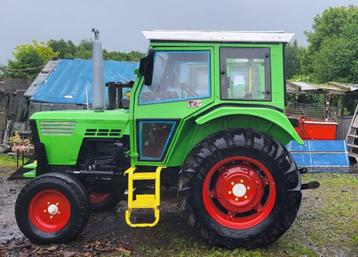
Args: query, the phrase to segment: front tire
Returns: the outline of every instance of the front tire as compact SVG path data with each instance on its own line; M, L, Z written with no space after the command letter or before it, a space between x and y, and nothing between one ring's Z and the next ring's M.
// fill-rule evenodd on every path
M185 162L180 174L178 185L178 199L184 215L190 225L197 229L204 240L210 245L227 248L244 247L250 249L269 245L276 241L292 224L297 214L301 200L301 184L298 170L288 151L277 141L268 136L264 135L252 130L242 129L222 131L206 139L195 148Z
M40 244L62 243L70 241L82 232L88 221L89 213L86 192L77 180L67 175L58 173L49 173L40 176L33 180L22 189L18 196L15 207L15 215L18 226L24 235L32 242Z

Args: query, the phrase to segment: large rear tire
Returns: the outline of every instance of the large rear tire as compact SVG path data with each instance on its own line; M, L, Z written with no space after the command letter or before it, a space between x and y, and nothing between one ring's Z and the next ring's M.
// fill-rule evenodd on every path
M250 249L269 245L276 241L291 226L295 219L301 202L301 185L300 176L295 163L286 149L277 141L268 136L264 135L252 130L242 129L224 131L209 137L199 144L188 157L180 173L178 184L178 199L184 216L191 226L197 229L204 240L210 245L227 248L244 247Z
M18 226L24 235L31 241L38 244L62 243L70 241L82 232L88 221L89 213L86 192L77 180L65 174L57 173L49 173L40 176L30 182L22 189L18 196L15 207L15 215Z

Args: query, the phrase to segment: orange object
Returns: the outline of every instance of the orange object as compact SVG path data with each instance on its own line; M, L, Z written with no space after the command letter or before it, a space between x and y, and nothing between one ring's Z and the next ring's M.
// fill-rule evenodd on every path
M336 140L336 131L338 123L334 122L317 121L311 120L306 120L302 118L301 118L298 123L298 127L295 127L295 129L299 135L303 140Z

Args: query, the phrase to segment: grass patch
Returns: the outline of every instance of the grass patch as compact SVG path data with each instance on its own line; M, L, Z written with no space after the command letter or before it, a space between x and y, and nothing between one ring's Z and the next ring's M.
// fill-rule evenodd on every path
M1 154L0 157L0 168L11 169L15 169L16 167L16 156L14 156L14 157L3 154ZM21 160L19 160L19 165L21 165Z

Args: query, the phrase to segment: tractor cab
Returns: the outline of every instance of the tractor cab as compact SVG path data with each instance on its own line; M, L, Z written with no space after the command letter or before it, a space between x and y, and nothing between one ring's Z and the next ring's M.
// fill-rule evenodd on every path
M183 162L187 153L176 150L180 148L180 143L173 141L174 131L178 126L187 125L196 117L204 117L211 118L213 114L232 107L235 112L227 114L232 116L236 112L245 112L242 108L259 111L262 118L267 121L270 114L281 116L284 110L285 98L284 57L284 46L294 35L280 32L216 32L194 31L145 31L144 34L150 42L149 49L147 56L141 60L140 67L141 76L136 82L132 91L131 111L133 119L131 124L136 133L131 139L133 150L138 156L132 159L134 164L155 163L167 166L175 165ZM300 141L299 137L291 129L287 138L281 138L284 144L293 139ZM183 139L187 132L179 130L176 134ZM292 128L284 117L284 128Z

